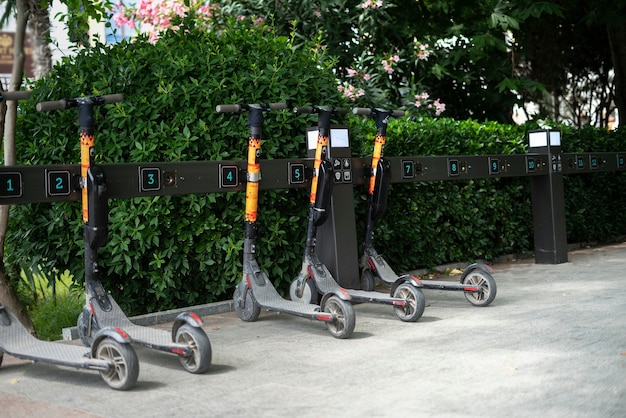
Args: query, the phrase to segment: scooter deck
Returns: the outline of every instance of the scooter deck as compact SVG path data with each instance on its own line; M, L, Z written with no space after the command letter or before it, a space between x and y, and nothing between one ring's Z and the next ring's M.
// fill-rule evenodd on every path
M264 272L256 272L262 276L264 284L260 285L254 278L249 279L252 289L252 294L257 303L266 309L273 311L277 311L303 317L315 319L321 308L317 305L288 300L281 297L276 290L270 283Z
M350 295L353 302L358 303L374 303L388 305L397 305L406 303L405 299L393 297L386 293L375 291L369 291L350 289L346 289Z
M405 300L401 298L395 298L386 293L375 291L368 291L352 289L345 289L350 295L352 303L374 303L388 305L397 305L404 304ZM314 272L314 276L315 283L319 291L323 294L330 292L339 287L331 274L323 264L318 264L310 271Z
M14 357L27 360L40 361L60 365L78 368L88 369L109 370L109 363L106 361L92 358L90 349L84 347L40 340L31 335L28 331L11 312L4 308L0 308L0 316L5 316L0 323L0 350Z
M465 290L472 291L467 289L469 287L476 287L468 284L463 284L459 282L446 281L442 281L426 280L422 279L421 281L424 289L435 289L444 290L463 291L467 291Z
M118 327L124 330L130 337L133 342L147 347L169 352L176 347L186 348L187 346L174 343L172 337L172 333L166 330L136 325L127 317L115 301L111 295L107 295L111 305L111 310L107 311L102 310L99 304L94 300L92 304L98 324L100 328L111 327Z

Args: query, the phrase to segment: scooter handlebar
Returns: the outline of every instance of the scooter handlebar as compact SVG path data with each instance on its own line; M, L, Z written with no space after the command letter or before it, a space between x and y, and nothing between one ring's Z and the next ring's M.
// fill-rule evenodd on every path
M325 110L324 109L320 107L305 106L303 107L294 107L294 112L297 113L310 114L317 113L321 110ZM345 114L349 111L345 108L330 108L326 110L329 110L336 114Z
M251 104L247 105L231 104L222 104L216 106L216 112L221 113L240 113L248 110L253 107L257 107L266 110L281 110L287 107L287 103L270 103L266 104Z
M76 105L77 99L59 99L61 100L52 101L40 102L36 104L36 109L41 112L46 111L59 110L63 110ZM123 94L108 94L110 95L94 96L92 99L99 105L114 103L123 101Z
M106 95L100 96L103 101L102 105L103 104L107 104L121 102L123 101L123 95L121 94L108 94L110 95Z
M0 93L0 100L11 101L24 100L28 99L30 95L30 91L5 91Z
M370 115L378 111L385 112L390 112L391 115L395 117L401 117L405 115L405 111L401 110L392 110L392 111L380 109L366 108L354 108L352 112L356 115Z
M42 112L46 111L61 110L68 108L68 102L64 99L59 99L61 100L40 102L36 104L36 110Z

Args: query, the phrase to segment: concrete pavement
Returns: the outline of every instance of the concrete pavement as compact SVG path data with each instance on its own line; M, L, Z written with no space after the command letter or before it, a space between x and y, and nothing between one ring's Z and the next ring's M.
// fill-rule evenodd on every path
M188 375L173 356L136 347L141 367L137 387L125 393L109 389L96 372L80 371L43 363L31 364L6 355L0 371L0 417L224 417L228 416L257 417L383 417L404 415L431 417L626 417L626 267L626 244L571 251L568 264L536 265L532 259L494 265L498 294L493 304L485 308L472 307L459 292L425 291L427 308L418 323L403 323L396 318L390 307L369 304L355 305L356 327L352 339L336 340L318 323L290 316L264 312L256 323L244 323L231 311L202 316L213 348L213 364L207 375ZM155 325L169 330L172 323Z

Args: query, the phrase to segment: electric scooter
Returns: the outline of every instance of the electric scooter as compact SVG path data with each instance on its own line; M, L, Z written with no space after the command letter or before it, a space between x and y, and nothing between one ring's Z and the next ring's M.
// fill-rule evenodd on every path
M290 285L290 295L293 300L315 303L317 297L338 286L330 271L319 259L315 251L317 227L321 225L327 220L332 192L333 169L328 152L330 129L330 120L332 115L347 113L347 110L342 108L336 109L320 107L301 107L293 109L298 113L318 114L318 133L310 198L306 246L301 271L298 277ZM418 287L419 281L413 278L408 278L405 282L394 286L389 295L383 292L347 289L353 303L374 303L394 306L395 315L404 322L415 322L422 316L425 306L424 296Z
M243 263L243 279L237 286L234 292L234 308L241 320L251 322L259 318L261 308L271 311L275 311L323 322L332 336L341 339L349 338L352 334L355 326L355 314L352 306L349 302L350 297L346 290L336 285L323 294L319 305L284 299L280 296L267 276L260 268L256 258L258 191L261 174L260 167L261 137L264 118L264 112L286 108L286 104L246 104L242 105L218 105L216 109L218 113L241 113L248 112L248 123L250 131L248 142L245 208L245 233Z
M390 162L382 157L384 146L386 142L386 132L389 118L403 116L405 111L370 108L354 108L353 113L359 115L372 115L376 122L377 130L371 164L371 172L368 191L368 204L367 208L363 252L360 262L361 274L361 288L366 289L374 289L377 278L384 286L394 286L401 280L409 280L412 276L406 274L398 276L383 257L379 255L373 246L374 227L376 223L383 215L386 210L390 178ZM420 280L420 288L459 291L463 291L467 300L474 306L487 306L494 300L497 290L495 281L491 275L493 269L486 264L474 263L464 270L459 283L453 282L426 280Z
M91 349L54 342L40 340L33 336L19 321L16 316L0 303L0 365L2 361L4 352L19 359L44 362L81 369L98 371L103 380L112 388L118 390L127 390L134 386L138 378L139 370L139 363L135 352L130 344L130 338L122 329L118 328L107 327L100 330L94 336ZM0 100L16 100L29 98L28 92L1 92Z
M119 94L85 97L38 103L37 110L41 111L62 110L77 107L80 128L81 166L80 186L82 194L82 214L84 226L84 249L85 271L86 303L78 319L78 333L84 345L92 346L99 330L108 327L122 327L130 336L132 342L156 350L176 354L183 368L191 373L198 374L203 373L210 367L212 354L209 338L202 328L203 322L197 314L185 312L176 317L171 332L164 330L136 325L128 319L111 295L106 292L99 278L100 273L97 250L106 243L108 232L108 203L106 177L102 167L95 163L94 107L122 101L123 97Z

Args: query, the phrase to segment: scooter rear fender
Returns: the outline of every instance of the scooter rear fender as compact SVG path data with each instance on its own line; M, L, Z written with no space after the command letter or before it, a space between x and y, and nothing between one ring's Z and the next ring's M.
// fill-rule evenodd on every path
M132 340L130 336L126 332L120 328L107 327L100 330L96 333L91 346L91 355L94 359L96 356L96 352L99 345L103 340L107 338L111 338L117 342L121 344L130 344Z
M404 283L408 283L413 286L417 288L423 288L423 286L422 281L417 277L409 274L405 274L401 276L399 276L393 284L391 288L390 294L394 294L395 291L397 287Z
M176 335L177 332L182 325L187 324L193 327L200 328L203 326L203 321L198 315L193 312L185 312L178 315L175 320L173 325L172 332L172 341L175 341Z
M466 276L470 274L473 270L477 270L475 269L481 270L490 275L492 275L494 271L492 267L486 264L480 263L473 263L466 268L461 276L460 281L462 283L463 283Z
M324 294L320 302L320 307L321 305L322 310L326 303L329 298L333 296L336 296L342 300L349 302L350 302L352 298L348 292L348 291L340 287L337 288L332 290Z

